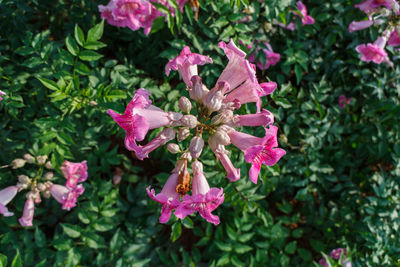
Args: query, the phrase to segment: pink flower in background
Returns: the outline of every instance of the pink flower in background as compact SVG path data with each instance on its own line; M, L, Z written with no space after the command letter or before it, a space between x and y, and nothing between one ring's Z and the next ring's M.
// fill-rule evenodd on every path
M181 205L176 209L175 214L178 218L183 219L187 216L194 213L194 212L198 211L201 216L209 222L218 225L220 221L218 216L211 214L224 200L223 189L214 188L210 188L210 187L204 175L203 171L203 167L202 163L196 160L192 164L193 175L192 190L192 196L186 195L183 198Z
M338 103L340 108L344 109L346 107L346 103L347 105L350 104L351 99L350 98L346 98L346 96L342 95L340 95L338 99Z
M0 191L0 214L7 217L9 216L13 216L14 214L11 212L9 212L6 206L16 195L18 191L18 187L16 186L10 186L5 188Z
M182 114L172 112L168 113L152 105L149 96L152 94L146 90L141 88L136 91L134 96L128 105L123 115L121 115L110 109L107 112L114 120L118 125L126 131L125 145L128 150L139 152L141 148L136 143L136 141L142 141L149 130L169 125L178 120L182 117Z
M352 21L349 26L349 32L357 31L365 29L373 25L374 23L374 21L370 20L367 20L363 21Z
M301 18L303 26L304 25L310 25L315 23L314 17L313 19L310 15L308 15L306 6L300 1L298 1L297 4L297 8L300 12L302 14ZM293 13L296 14L298 13Z
M229 136L232 143L234 145L244 152L246 162L252 163L252 165L249 171L249 175L250 179L253 183L257 183L258 176L261 168L261 165L264 164L268 166L272 166L276 164L282 156L286 154L285 150L278 148L277 135L278 128L276 126L270 125L269 128L265 128L265 136L262 138L235 131L229 132Z
M265 70L272 66L276 65L280 60L280 54L273 51L271 46L268 42L264 42L264 43L267 48L262 48L262 50L265 55L265 61L264 66L260 60L257 63L257 67L262 70ZM253 54L248 57L249 62L254 63L255 63L255 54ZM260 49L258 48L256 52L257 54Z
M161 215L159 219L160 223L165 223L169 221L171 214L172 210L176 209L180 204L180 194L175 190L178 184L178 180L179 172L174 170L171 175L168 179L160 193L156 195L154 189L151 189L151 186L147 187L147 193L149 197L153 200L158 202L158 203L162 204Z
M84 189L82 185L80 184L73 188L68 188L68 187L56 184L54 184L50 186L50 192L53 197L60 203L62 204L62 209L70 211L69 210L72 208L76 206L77 198L84 193Z
M165 72L168 77L171 70L179 71L182 78L187 86L192 86L191 78L196 75L198 75L197 65L203 65L207 63L212 63L212 59L210 57L195 53L191 53L189 46L185 46L180 53L179 56L173 59L168 62L165 68Z
M5 93L4 92L0 90L0 98L0 102L3 98L1 96L3 96L7 94Z
M339 263L344 267L352 267L352 263L346 260L346 249L342 248L338 248L333 250L332 250L329 256L332 259L337 260L335 261L340 260L341 256L343 257L343 262ZM324 257L319 260L319 264L325 267L329 267L329 265L325 257Z
M32 223L34 215L34 201L32 197L28 197L25 203L22 217L18 219L21 226L26 227L32 226L33 225Z
M374 63L379 64L385 61L388 61L388 56L385 50L384 50L387 40L385 37L379 37L374 43L362 44L361 44L356 47L356 51L362 55L360 60L367 62L373 61Z
M400 45L400 40L399 33L397 29L395 29L391 34L389 39L388 41L388 45L391 46L396 46Z
M290 23L286 25L283 23L279 22L276 24L282 28L292 31L294 31L296 28L296 26L294 22L290 22Z
M83 182L87 179L88 175L87 168L87 164L86 160L79 163L70 162L68 161L64 161L63 165L61 167L62 172L65 178L67 179L66 186L70 188L75 188L77 184L78 183Z
M391 9L392 5L394 2L394 0L367 0L359 4L356 4L355 7L358 8L366 13L369 13L379 7L384 6L389 9Z

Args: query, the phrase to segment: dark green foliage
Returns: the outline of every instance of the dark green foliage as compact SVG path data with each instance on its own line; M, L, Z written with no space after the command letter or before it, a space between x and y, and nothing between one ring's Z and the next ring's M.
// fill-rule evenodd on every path
M351 1L304 1L316 21L314 25L305 26L287 10L294 10L294 2L286 0L272 1L200 1L199 21L195 22L193 12L188 6L174 18L155 20L151 35L111 26L101 20L96 6L107 1L0 1L0 89L7 93L0 105L0 167L29 152L33 155L48 155L57 172L56 179L64 183L59 167L65 159L73 161L88 160L89 177L77 206L69 212L61 210L58 202L45 199L35 207L34 227L23 229L16 220L21 216L25 197L21 192L8 207L16 216L0 218L0 266L74 266L194 266L201 262L213 266L310 266L334 248L346 246L354 266L396 266L400 264L399 204L400 200L400 80L399 57L391 48L389 53L395 64L394 68L361 62L354 48L357 44L372 42L378 34L374 28L357 33L349 33L347 27L351 21L364 18ZM207 86L212 87L227 61L217 42L231 39L245 43L269 40L275 51L281 53L281 61L266 71L258 71L259 81L276 81L279 89L263 99L263 107L273 112L280 136L280 145L288 152L274 167L262 167L258 185L252 184L248 178L249 167L240 151L232 147L231 161L241 169L242 179L232 184L224 177L225 172L208 148L203 153L206 176L213 187L224 187L225 201L214 213L220 216L221 224L216 227L206 222L198 215L187 217L183 222L174 217L165 225L158 223L160 205L149 199L144 189L150 184L159 193L177 159L163 148L151 153L151 158L140 162L123 145L124 133L105 112L109 108L122 112L136 89L143 87L152 92L152 101L162 109L178 111L177 99L188 94L177 72L165 77L164 66L187 44L194 52L209 55L215 63L200 67L200 75ZM33 172L28 167L21 169L0 168L0 188L15 184L19 174ZM274 18L282 22L295 21L298 30L291 32L273 25L273 32L268 27ZM117 167L124 171L121 185L114 186L111 179ZM342 94L353 99L344 110L338 108L338 97ZM241 113L255 112L255 105L241 106ZM249 134L262 135L262 129L246 129ZM160 131L155 130L146 137L146 143ZM249 15L250 22L236 22ZM264 62L263 54L259 53L256 58ZM251 8L255 13L244 14Z

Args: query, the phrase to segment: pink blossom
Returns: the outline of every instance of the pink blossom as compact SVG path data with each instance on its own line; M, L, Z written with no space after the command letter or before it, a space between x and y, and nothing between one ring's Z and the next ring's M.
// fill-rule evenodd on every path
M223 189L214 188L210 188L210 187L204 175L203 170L203 165L197 160L192 163L193 176L192 189L192 196L186 195L183 198L181 205L176 209L175 214L178 218L183 219L187 216L194 213L194 212L198 211L201 216L209 222L218 225L220 221L218 216L211 214L224 200Z
M231 38L230 43L226 44L222 41L217 45L224 50L226 56L228 57L229 61L227 65L221 74L217 82L226 81L229 85L230 91L234 89L244 82L248 81L251 83L257 82L256 73L254 67L251 66L249 62L246 58L246 53L237 47Z
M342 95L340 95L338 99L339 107L343 109L346 107L346 103L347 105L350 104L351 99L350 98L346 98L346 96Z
M305 25L310 25L315 23L315 19L308 15L306 6L300 1L298 1L297 4L297 8L300 12L302 16L301 15L302 24ZM296 12L295 14L297 14Z
M140 148L136 143L136 141L142 141L149 130L165 126L170 125L175 121L180 119L182 115L178 113L168 113L152 105L149 97L152 93L142 88L141 88L136 91L134 96L128 105L123 115L121 115L110 109L107 112L114 120L118 125L126 131L125 145L128 150L135 151L135 153L139 152Z
M160 193L156 195L154 189L150 190L151 186L147 187L147 193L150 198L162 204L161 214L159 218L160 223L165 223L169 221L171 214L172 210L176 209L180 204L180 194L175 190L178 184L178 180L179 172L174 170L171 175L168 179Z
M388 60L388 56L385 50L384 50L386 43L387 39L384 37L379 37L374 43L362 44L361 44L356 47L356 51L362 55L360 60L367 62L373 61L374 63L379 64L383 62Z
M0 98L0 102L3 98L1 96L6 95L6 93L4 93L4 92L0 90Z
M349 26L349 29L348 27L349 32L357 31L365 29L373 25L375 23L371 20L366 20L364 21L352 21Z
M267 48L263 48L262 50L265 55L266 62L265 60L264 66L261 61L258 61L257 63L257 67L262 70L265 70L272 66L276 65L280 60L280 54L278 53L273 52L271 45L267 42L264 42ZM248 57L249 62L255 63L255 55L253 54ZM259 49L258 48L256 53L258 53Z
M244 152L246 162L252 163L249 173L250 180L254 183L257 183L257 179L261 168L261 165L264 164L268 166L272 166L277 163L282 156L287 153L282 149L276 147L278 146L277 137L278 127L271 125L265 129L265 136L261 138L235 131L228 132L232 143L234 145Z
M208 141L211 149L214 153L218 160L220 160L220 161L224 168L227 172L226 178L227 178L232 182L233 182L237 181L240 177L240 169L235 168L230 159L228 155L228 152L223 145L219 144L216 139L212 136L211 136Z
M68 188L68 187L56 184L54 184L50 186L50 192L51 194L56 200L57 201L62 204L62 209L70 211L69 210L72 208L76 206L77 198L81 195L83 194L84 190L83 186L80 184L73 188Z
M66 185L67 187L72 188L76 187L77 183L83 182L87 179L88 175L87 168L87 164L86 160L79 163L70 162L68 161L64 161L63 165L61 167L62 172L64 176L67 180Z
M188 87L192 87L191 79L193 76L198 75L197 65L203 65L207 63L212 63L212 59L210 57L195 53L191 53L189 46L185 46L180 53L179 56L173 59L168 62L165 68L165 72L168 77L171 70L179 71L180 74L185 83Z
M148 158L148 154L160 146L164 145L165 144L169 141L175 138L176 132L171 128L166 128L159 134L154 139L144 146L139 148L139 149L136 153L136 157L137 155L138 159L143 160L144 158Z
M273 114L269 111L265 109L264 108L261 112L253 114L239 115L235 116L234 120L235 126L266 126L270 125L274 123L274 118Z
M394 0L367 0L359 4L356 4L355 7L358 8L366 13L370 13L380 6L384 6L389 9L391 9L392 5L394 2Z
M11 212L9 212L6 206L16 195L18 191L18 187L16 186L10 186L5 188L0 191L0 214L7 217L9 216L13 216L14 214Z
M29 197L28 197L25 203L22 217L18 219L21 226L26 227L32 226L33 225L32 223L34 215L34 202L33 198Z
M335 260L340 260L340 259L343 254L343 262L340 263L345 267L350 267L352 266L351 262L347 261L346 260L346 249L342 248L338 248L333 250L332 250L329 256L331 258ZM319 260L319 264L325 267L329 267L329 265L325 257L324 257Z
M391 46L396 46L400 45L400 40L399 33L397 29L395 29L391 34L389 39L388 41L388 45Z
M282 28L292 31L294 31L296 27L295 23L294 22L290 22L290 23L286 25L283 23L278 22L277 24Z

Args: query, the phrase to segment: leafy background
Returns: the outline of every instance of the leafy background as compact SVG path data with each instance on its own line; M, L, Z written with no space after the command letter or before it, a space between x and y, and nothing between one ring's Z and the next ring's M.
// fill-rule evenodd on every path
M28 152L34 155L48 155L57 171L64 159L75 161L88 160L89 178L84 185L86 190L77 207L68 212L61 210L57 201L44 199L35 209L34 227L24 229L16 222L23 209L24 193L20 193L9 206L16 216L0 218L0 264L18 266L135 266L176 265L193 266L203 263L212 266L310 266L336 247L347 247L354 266L400 266L399 202L400 150L400 94L398 56L391 48L389 53L395 64L394 68L361 62L354 48L357 44L373 42L380 32L375 28L349 34L347 27L352 20L364 19L363 14L354 8L352 1L334 0L322 3L316 0L304 1L316 21L315 25L305 26L290 13L296 3L286 0L265 1L200 1L199 21L194 21L192 12L188 5L178 19L156 20L150 35L110 26L100 21L97 5L107 1L44 1L0 0L0 89L7 93L0 105L0 165L5 165ZM268 40L275 51L281 53L281 61L266 71L258 71L259 81L278 81L278 90L263 100L263 106L274 113L280 136L280 145L288 152L276 166L262 168L259 183L254 186L246 176L249 167L240 152L234 148L231 156L236 166L241 166L242 179L232 184L224 176L224 171L208 149L204 151L206 176L212 186L224 187L225 201L215 212L222 219L218 227L207 223L199 216L191 216L182 221L174 217L165 225L158 223L160 206L148 198L145 189L149 184L159 191L167 178L176 158L163 148L152 153L150 159L139 161L123 147L124 133L105 112L109 107L122 112L136 89L142 87L152 91L155 104L166 110L178 110L176 100L187 93L177 73L165 77L164 65L187 44L195 52L210 55L215 63L201 67L200 75L209 87L216 81L227 61L217 44L230 38L245 43ZM0 188L16 183L18 174L35 172L28 166L20 170L0 169ZM293 32L282 29L271 23L275 19L283 21L296 19L297 30ZM123 181L115 187L112 183L112 176L118 166L123 170ZM342 94L352 98L350 106L339 110L337 99ZM256 111L252 104L240 108L243 113ZM260 130L244 129L251 134L261 134ZM251 17L251 21L236 23L245 16ZM153 131L147 139L154 137L158 131ZM58 170L57 179L63 181Z

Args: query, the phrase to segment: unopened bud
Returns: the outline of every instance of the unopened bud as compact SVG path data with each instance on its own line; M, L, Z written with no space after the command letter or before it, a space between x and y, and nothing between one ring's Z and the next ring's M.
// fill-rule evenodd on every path
M27 154L24 154L24 159L25 159L27 163L31 164L35 162L35 158L31 155L29 153L25 153Z
M18 159L14 159L11 163L12 168L15 169L20 168L24 166L26 162L24 159L16 158Z
M192 107L192 105L189 99L183 96L181 96L179 100L179 107L182 111L186 113L190 113L190 111Z
M183 116L181 113L175 112L168 112L168 117L170 120L171 121L170 126L181 126L180 121Z
M224 93L228 91L229 91L229 85L226 81L221 81L204 97L203 102L203 103L208 109L211 112L217 111L221 109L222 103L224 97Z
M45 167L48 169L52 169L53 168L51 163L49 160L47 163L46 161Z
M204 141L200 136L196 136L192 138L190 143L190 147L189 147L192 158L198 158L201 154L202 150L204 146Z
M200 161L196 160L191 164L192 169L194 174L203 173L203 165Z
M190 134L190 130L187 128L180 128L178 132L178 141L182 141L186 139Z
M191 129L195 128L196 127L198 123L197 118L193 115L184 115L180 121L181 121L182 125L187 127Z
M89 103L90 106L96 106L99 104L95 101L91 100Z
M167 148L170 153L175 154L176 154L180 152L180 148L179 145L178 145L174 143L169 143L168 145L167 143Z
M116 185L120 184L121 180L122 180L122 176L120 175L114 175L113 178L113 184Z
M230 138L226 131L219 130L218 129L214 135L215 140L217 143L225 146L230 144Z
M186 160L191 161L192 159L191 154L188 152L186 152L182 154L180 158L180 160Z
M46 180L51 180L53 177L53 172L47 172L44 177L45 177Z
M18 181L23 184L28 184L32 181L31 180L28 176L24 175L19 175L18 177Z
M22 183L18 182L16 186L18 187L18 190L19 192L24 189L27 189L29 185L25 183Z
M37 156L36 159L39 165L43 165L45 164L48 157L47 155L40 155L42 156Z
M37 189L42 192L48 189L47 188L45 185L46 184L40 183L37 185Z
M211 125L215 125L228 123L232 119L233 115L233 111L228 109L225 109L220 113L213 117L211 121Z
M193 87L189 89L189 94L192 99L197 101L201 102L202 98L207 94L209 90L202 84L201 78L197 75L196 75L191 78L192 86Z
M44 190L46 191L42 192L43 197L46 197L44 198L49 199L51 196L51 194L49 190Z

